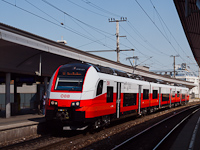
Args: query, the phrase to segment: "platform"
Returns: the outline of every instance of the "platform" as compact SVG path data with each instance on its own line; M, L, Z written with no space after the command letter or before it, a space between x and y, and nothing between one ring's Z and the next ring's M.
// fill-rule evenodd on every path
M44 115L32 114L26 114L22 115L12 116L9 118L0 118L0 144L6 142L8 142L14 140L20 139L24 137L33 136L41 133L44 128L45 124L44 125L45 121Z

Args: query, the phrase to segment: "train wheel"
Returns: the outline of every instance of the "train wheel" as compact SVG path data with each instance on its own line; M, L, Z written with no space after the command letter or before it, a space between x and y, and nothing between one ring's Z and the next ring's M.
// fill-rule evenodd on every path
M152 106L149 111L150 113L150 114L154 112L154 108Z
M145 116L147 115L147 109L146 108L142 110L142 115Z
M103 116L102 119L102 126L108 126L109 125L111 120L110 117L111 116Z
M101 126L101 119L96 119L98 120L94 122L93 128L96 129L100 128Z

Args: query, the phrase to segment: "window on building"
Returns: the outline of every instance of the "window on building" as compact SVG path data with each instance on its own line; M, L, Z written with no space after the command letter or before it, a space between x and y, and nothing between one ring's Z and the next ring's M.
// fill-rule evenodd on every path
M113 87L109 86L107 88L107 103L112 102L113 102Z
M101 93L102 95L103 87L103 80L100 80L97 87L96 96L100 95Z
M124 97L123 102L123 107L128 106L136 105L137 95L136 93L124 93L124 95L123 99Z
M169 94L162 94L162 101L168 101L169 99Z
M149 99L149 90L147 89L143 89L143 100L145 100Z
M157 99L158 97L158 90L153 90L153 99Z

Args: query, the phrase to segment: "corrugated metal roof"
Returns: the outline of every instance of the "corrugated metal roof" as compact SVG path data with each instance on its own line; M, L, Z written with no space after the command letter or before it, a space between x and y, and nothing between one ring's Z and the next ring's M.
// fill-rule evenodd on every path
M196 0L174 0L175 5L179 15L183 28L187 38L192 51L195 58L199 66L200 66L200 12L196 5ZM188 7L186 7L186 2L188 2ZM189 13L186 13L187 12Z

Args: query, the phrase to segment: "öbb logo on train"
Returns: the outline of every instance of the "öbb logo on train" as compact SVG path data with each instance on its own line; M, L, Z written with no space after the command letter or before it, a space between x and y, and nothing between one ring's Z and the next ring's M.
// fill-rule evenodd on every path
M60 97L63 98L70 98L70 95L68 94L61 94Z

